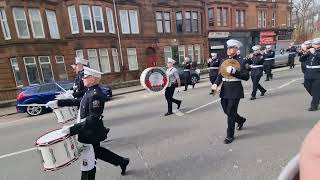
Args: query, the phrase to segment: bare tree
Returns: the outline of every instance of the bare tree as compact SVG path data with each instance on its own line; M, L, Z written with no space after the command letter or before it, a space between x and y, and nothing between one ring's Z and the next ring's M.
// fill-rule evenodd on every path
M316 1L318 0L295 0L293 3L293 14L296 21L296 23L295 28L296 26L295 32L296 36L296 40L300 41L304 41L311 37L312 37L312 33L313 29L312 30L313 24L313 19L316 12Z

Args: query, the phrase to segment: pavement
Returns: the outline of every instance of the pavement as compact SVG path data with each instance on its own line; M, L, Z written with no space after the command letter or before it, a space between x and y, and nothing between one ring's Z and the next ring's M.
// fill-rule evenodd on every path
M115 96L113 100L106 103L104 114L104 125L111 128L108 140L101 143L102 146L131 159L126 176L120 176L120 168L98 160L96 180L240 180L271 180L276 179L282 169L291 158L297 153L306 134L320 118L320 111L314 112L307 111L311 99L302 85L302 74L300 68L295 68L294 70L278 69L274 73L274 80L269 82L261 81L261 83L268 91L264 97L259 97L254 101L248 100L252 85L251 81L243 82L246 97L242 99L239 108L239 114L247 118L243 131L237 131L235 141L228 145L222 144L226 134L226 117L222 110L218 97L209 96L210 83L207 78L198 83L195 89L190 88L187 92L180 92L175 94L176 98L184 100L180 110L174 110L175 114L167 117L163 116L166 111L166 105L164 94L152 94L142 91ZM43 172L40 157L34 146L34 141L42 134L48 131L63 126L58 124L53 114L51 113L35 117L29 117L25 114L14 114L0 118L0 141L2 145L0 149L0 180L71 180L80 179L79 160L68 167L56 172Z

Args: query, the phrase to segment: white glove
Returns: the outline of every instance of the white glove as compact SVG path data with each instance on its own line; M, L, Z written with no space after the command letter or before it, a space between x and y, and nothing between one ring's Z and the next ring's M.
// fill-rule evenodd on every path
M50 102L46 103L45 107L48 108L54 109L59 107L58 106L57 100L52 100L54 101L48 101Z
M235 74L236 70L234 67L230 66L229 65L226 69L226 71L230 74Z
M315 54L315 48L310 48L309 51L313 54Z
M211 88L214 92L217 88L217 84L213 84L211 87Z
M74 98L73 95L73 90L68 90L65 92L66 98Z
M70 134L70 126L63 126L62 129L62 133L66 134Z

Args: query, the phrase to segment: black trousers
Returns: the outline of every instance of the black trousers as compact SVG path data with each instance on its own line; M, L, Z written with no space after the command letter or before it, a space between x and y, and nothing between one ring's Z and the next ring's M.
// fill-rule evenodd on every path
M210 80L211 84L214 84L215 80L216 80L217 76L210 76Z
M119 166L119 165L123 164L124 158L103 147L100 146L100 144L97 144L93 145L96 160L97 159L99 159L109 163L115 166ZM81 174L81 180L95 180L96 168L93 169L89 171L82 171Z
M272 74L273 76L272 71L272 65L265 65L265 69L266 75L267 76L266 78L268 81L271 77L272 80Z
M176 86L172 85L171 86L166 88L165 93L165 97L167 101L168 107L168 112L171 113L172 113L172 103L178 104L182 102L179 100L174 99L173 97L175 89L175 87Z
M266 90L261 86L259 82L262 76L251 76L251 77L253 84L253 89L251 95L251 97L256 97L256 93L259 88L260 92L266 92Z
M293 56L289 56L288 61L288 66L290 66L290 68L291 68L295 66L294 62L294 58L296 57Z
M229 137L233 138L234 136L235 127L235 123L241 123L245 121L245 119L239 115L237 111L238 111L238 107L240 100L241 99L227 99L221 98L221 104L224 112L227 116L228 118L227 125L228 123L227 132L227 137Z
M185 90L189 89L188 88L188 85L193 84L191 82L191 78L190 71L184 71L184 80Z
M305 87L308 93L312 96L311 107L318 108L320 100L320 79L305 79L304 84Z

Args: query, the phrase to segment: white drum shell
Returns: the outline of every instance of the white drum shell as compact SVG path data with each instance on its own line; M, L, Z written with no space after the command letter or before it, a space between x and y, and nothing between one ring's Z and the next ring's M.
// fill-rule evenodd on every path
M75 107L61 107L63 108L53 109L54 114L56 115L58 123L66 123L70 121L75 120L77 116L77 111Z

